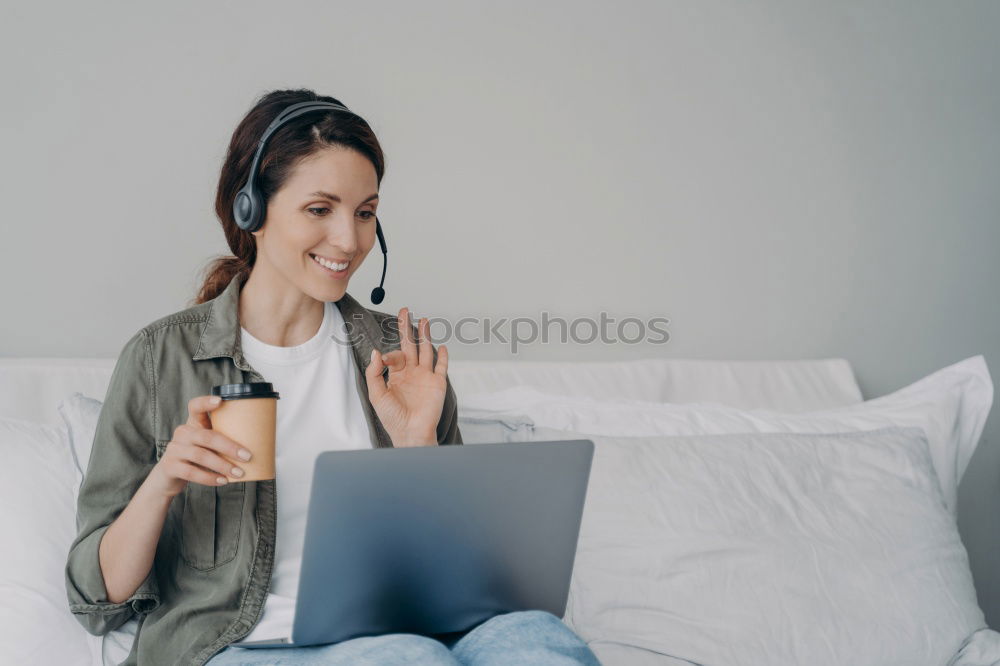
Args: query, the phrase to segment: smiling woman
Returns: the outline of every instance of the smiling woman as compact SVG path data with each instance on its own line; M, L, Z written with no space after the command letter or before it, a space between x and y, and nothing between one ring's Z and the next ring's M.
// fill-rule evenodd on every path
M263 95L234 130L219 179L215 208L233 256L213 260L193 305L149 323L127 342L117 362L98 422L88 471L80 488L77 537L71 547L65 573L71 611L92 634L106 634L138 614L144 616L125 666L142 665L168 653L175 664L257 663L253 659L304 662L320 654L316 648L240 649L243 642L291 636L314 461L322 450L462 445L457 416L457 400L447 375L448 349L431 345L427 318L413 325L404 306L395 315L363 307L347 292L349 282L377 241L385 245L376 213L385 166L378 140L366 122L335 99L306 90L278 90ZM485 662L516 654L518 663L552 663L574 655L575 663L598 664L590 649L557 618L537 610L503 613L444 640L403 633L353 639L321 648L323 663L459 663ZM269 382L278 394L274 479L240 481L240 444L212 429L210 388L217 384Z
M378 185L376 172L370 160L354 150L338 146L321 147L291 168L284 186L268 200L265 226L252 233L257 249L257 264L244 287L252 294L261 293L261 285L270 285L267 299L251 299L248 304L259 304L263 310L255 313L249 309L242 313L247 329L260 332L265 340L269 337L282 344L277 324L292 317L295 312L309 309L309 302L326 302L339 300L347 288L349 278L360 266L374 245L378 194L369 194ZM313 333L319 324L316 316L304 334ZM275 316L274 306L284 309L289 317ZM323 193L320 183L339 194ZM274 285L284 285L281 291L274 289Z
M219 258L208 268L207 277L194 303L206 302L220 293L235 275L257 273L258 258L266 258L268 265L246 285L252 289L259 278L279 277L313 300L335 301L345 290L348 283L323 280L334 271L317 271L314 256L336 263L349 263L341 278L354 274L376 241L378 191L386 168L380 143L367 123L355 113L330 109L300 115L281 124L268 139L256 177L256 189L266 205L266 225L249 233L233 221L232 202L251 174L253 156L268 127L283 110L299 102L318 101L341 104L337 99L304 90L274 91L262 97L234 131L220 176L215 206L233 256ZM302 307L302 297L286 305L289 312ZM313 322L319 324L315 308Z

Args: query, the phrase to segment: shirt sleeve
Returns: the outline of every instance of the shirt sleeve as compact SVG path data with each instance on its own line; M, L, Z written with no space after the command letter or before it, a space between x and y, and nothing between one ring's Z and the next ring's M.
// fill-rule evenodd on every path
M446 393L442 412L437 429L437 436L439 445L464 444L458 425L457 397L449 379L446 375ZM437 349L434 347L434 363L437 363Z
M110 603L99 560L99 544L108 527L125 508L156 462L155 439L153 433L154 403L150 343L146 330L140 330L125 345L112 372L108 389L99 415L89 462L79 492L76 517L77 535L71 545L65 570L65 580L70 610L90 634L103 635L119 627L138 613L149 613L160 605L160 596L155 566L130 598L119 603Z

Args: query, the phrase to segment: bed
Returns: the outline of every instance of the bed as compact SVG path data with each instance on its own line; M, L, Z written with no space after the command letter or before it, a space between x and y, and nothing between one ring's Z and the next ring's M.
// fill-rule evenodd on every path
M449 375L459 398L460 426L466 444L584 438L595 441L595 453L565 620L607 665L874 664L977 666L1000 663L1000 634L986 627L955 523L957 486L979 441L992 402L993 386L981 355L951 365L889 395L864 401L847 360L755 361L654 359L590 362L451 361ZM137 623L135 618L105 636L89 635L67 609L63 566L75 529L75 503L114 359L0 359L0 446L4 450L2 526L6 534L23 534L20 547L5 549L0 574L10 600L3 605L1 663L119 664L129 652Z

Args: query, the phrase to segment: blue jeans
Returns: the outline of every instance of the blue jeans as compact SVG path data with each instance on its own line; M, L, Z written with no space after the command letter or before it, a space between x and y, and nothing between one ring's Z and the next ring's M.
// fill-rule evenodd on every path
M407 665L434 666L507 666L514 664L526 666L601 666L599 661L587 645L557 617L547 611L530 610L505 613L491 618L463 634L441 640L415 634L396 633L350 639L339 643L305 647L250 649L229 645L206 662L206 666L279 665L332 666L382 666Z

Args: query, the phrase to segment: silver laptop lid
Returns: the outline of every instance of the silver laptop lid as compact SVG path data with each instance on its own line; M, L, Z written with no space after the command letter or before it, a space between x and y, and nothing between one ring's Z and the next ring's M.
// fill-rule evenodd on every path
M292 641L296 645L332 643L359 636L401 632L427 635L467 630L497 614L538 608L562 617L565 611L594 447L592 440L559 440L332 451L318 454L314 467Z

